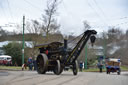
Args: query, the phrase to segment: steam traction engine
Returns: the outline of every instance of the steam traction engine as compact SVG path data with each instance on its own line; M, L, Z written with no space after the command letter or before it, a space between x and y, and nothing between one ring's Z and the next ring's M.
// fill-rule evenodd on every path
M83 35L76 45L73 49L69 49L67 46L67 40L64 40L64 44L60 42L55 42L39 45L35 46L35 48L39 48L40 52L40 53L37 57L37 72L40 74L44 74L48 71L53 71L54 73L54 74L58 75L62 73L63 69L67 66L71 68L73 70L73 74L76 75L77 75L78 71L78 66L77 59L85 45L90 38L92 45L95 41L95 39L96 39L94 35L95 35L98 33L94 30L88 30L86 31L85 31Z

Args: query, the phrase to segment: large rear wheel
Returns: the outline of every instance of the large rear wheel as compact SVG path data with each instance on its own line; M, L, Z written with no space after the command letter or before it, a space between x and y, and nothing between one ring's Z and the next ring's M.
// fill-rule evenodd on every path
M45 73L47 70L48 64L47 66L48 58L46 54L39 54L36 61L37 63L37 72L40 74L45 74Z
M78 71L78 62L76 60L73 64L73 74L76 75L77 75Z

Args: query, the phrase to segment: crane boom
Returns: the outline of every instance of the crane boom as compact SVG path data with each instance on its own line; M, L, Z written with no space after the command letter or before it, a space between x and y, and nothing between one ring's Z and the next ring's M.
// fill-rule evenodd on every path
M90 37L94 38L90 40L93 42L91 43L94 43L94 39L95 39L94 36L92 36L90 35L94 35L98 33L94 30L88 30L84 32L84 34L77 44L73 49L69 55L64 63L64 64L68 64L70 62L71 63L75 62L75 61L78 57L83 49L85 45L90 38Z

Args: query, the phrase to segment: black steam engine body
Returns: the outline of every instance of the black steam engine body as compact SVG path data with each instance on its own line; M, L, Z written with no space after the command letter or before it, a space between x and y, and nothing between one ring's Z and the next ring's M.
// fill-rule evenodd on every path
M35 48L39 48L40 52L40 53L37 57L37 61L36 59L37 65L37 72L40 74L44 74L48 71L52 71L57 75L61 74L63 70L66 66L71 67L72 71L73 69L73 74L76 75L77 75L78 71L78 66L77 59L85 45L90 38L92 44L94 43L96 38L95 39L95 35L98 33L94 30L88 30L86 31L85 31L83 35L76 45L73 49L69 49L67 46L67 40L64 40L64 43L58 42L54 42L40 45L36 45Z

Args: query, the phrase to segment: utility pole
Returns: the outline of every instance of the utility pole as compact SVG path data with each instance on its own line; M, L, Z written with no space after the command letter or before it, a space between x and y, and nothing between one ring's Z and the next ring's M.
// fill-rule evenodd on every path
M87 69L87 43L85 46L85 69Z
M106 57L106 39L104 39L104 60Z
M104 38L104 58L103 56L104 60L104 64L105 63L106 53L106 38ZM105 65L103 67L105 70Z
M25 16L23 16L23 28L22 41L22 66L24 63L24 34L25 22Z

